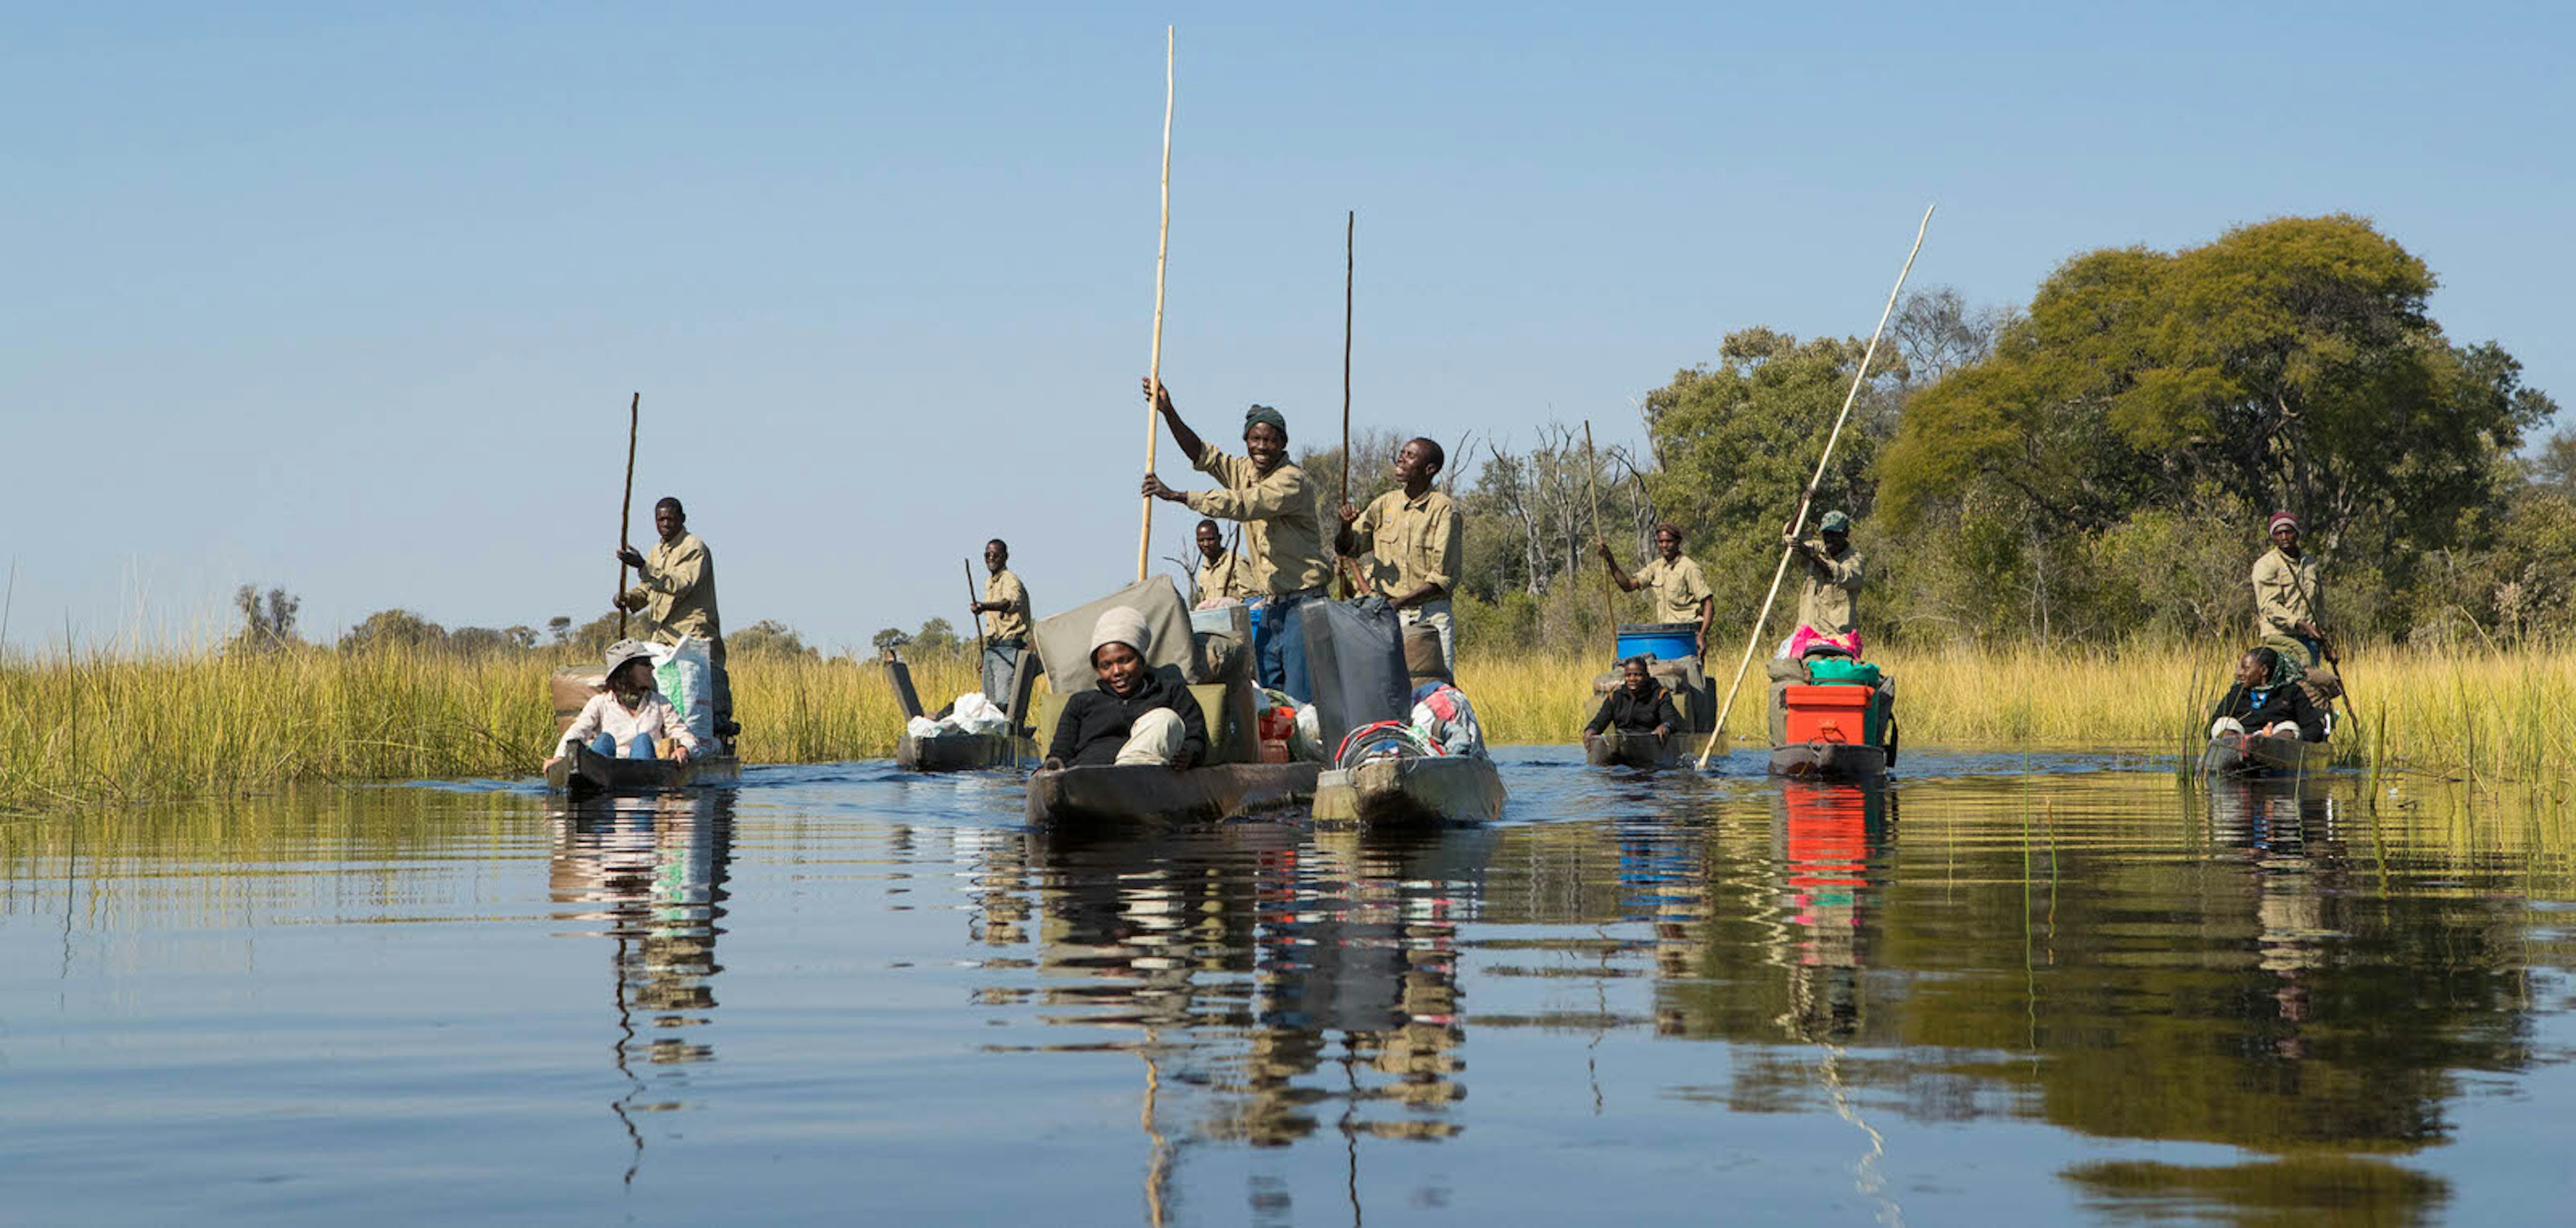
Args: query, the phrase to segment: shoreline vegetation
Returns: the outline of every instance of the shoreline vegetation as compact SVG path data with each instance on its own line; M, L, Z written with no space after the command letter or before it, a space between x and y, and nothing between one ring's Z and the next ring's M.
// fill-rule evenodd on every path
M20 812L257 792L292 784L533 778L555 729L544 680L561 658L548 652L484 655L391 648L0 659L0 809ZM2142 751L2183 764L2198 753L2229 646L2144 640L2113 648L1892 648L1871 654L1894 674L1905 744L1918 748ZM2576 645L2526 645L2508 649L2364 647L2346 651L2345 673L2361 722L2338 731L2338 763L2475 781L2560 782L2569 772L2564 748L2576 739ZM889 758L901 725L896 703L875 662L804 655L735 654L732 667L746 763L810 763ZM1479 656L1470 651L1459 673L1489 739L1497 744L1572 744L1590 713L1589 681L1608 664L1571 653ZM943 651L911 658L917 690L932 709L977 685L971 653ZM1763 744L1766 686L1757 662L1728 724L1737 747ZM1711 661L1722 692L1732 660Z

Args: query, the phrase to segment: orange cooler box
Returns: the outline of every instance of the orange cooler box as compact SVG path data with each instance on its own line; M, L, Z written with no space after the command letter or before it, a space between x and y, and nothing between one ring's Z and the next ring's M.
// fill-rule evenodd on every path
M1867 686L1841 685L1790 684L1785 691L1787 743L1794 745L1816 742L1873 745L1870 708L1876 691Z

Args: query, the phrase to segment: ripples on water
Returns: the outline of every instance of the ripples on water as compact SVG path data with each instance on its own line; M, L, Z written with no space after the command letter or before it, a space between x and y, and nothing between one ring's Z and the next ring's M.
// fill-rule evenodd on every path
M1887 790L1597 771L1550 750L1510 750L1508 822L1489 829L1398 840L1264 823L1102 839L1022 832L1016 780L904 777L879 764L754 771L739 792L562 809L524 788L399 787L0 823L0 1206L25 1222L506 1218L516 1223L724 1218L1230 1223L2241 1220L2319 1213L2387 1221L2520 1219L2569 1204L2571 837L2566 809L2549 797L2361 796L2362 780L2197 788L2130 758L1920 755Z

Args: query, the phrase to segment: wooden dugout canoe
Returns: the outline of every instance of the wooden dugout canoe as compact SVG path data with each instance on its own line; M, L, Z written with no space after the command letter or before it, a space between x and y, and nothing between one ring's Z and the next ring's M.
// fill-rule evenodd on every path
M1889 766L1889 754L1886 748L1862 744L1819 741L1773 747L1770 753L1768 769L1771 775L1802 779L1872 782L1883 778Z
M1350 769L1322 772L1314 797L1313 816L1318 825L1352 825L1370 828L1429 828L1482 824L1500 817L1507 794L1494 763L1481 755L1376 758Z
M2205 774L2240 776L2272 776L2313 775L2329 768L2333 753L2329 743L2254 734L2227 732L2212 737L2203 755L2202 769Z
M545 772L549 791L563 792L575 800L603 794L645 793L738 782L741 776L739 759L729 755L679 762L663 759L639 760L607 757L586 746L577 746Z
M1312 763L1207 765L1180 771L1154 765L1080 766L1040 770L1030 775L1026 790L1026 818L1030 826L1049 829L1210 822L1307 804L1314 796L1321 765Z
M894 761L903 771L946 772L1013 766L1019 759L1018 740L1005 733L983 734L953 731L926 738L906 733L900 736Z
M1584 736L1584 746L1587 763L1594 766L1620 766L1648 768L1674 765L1681 757L1683 737L1680 733L1659 736L1650 732L1606 730L1601 734Z

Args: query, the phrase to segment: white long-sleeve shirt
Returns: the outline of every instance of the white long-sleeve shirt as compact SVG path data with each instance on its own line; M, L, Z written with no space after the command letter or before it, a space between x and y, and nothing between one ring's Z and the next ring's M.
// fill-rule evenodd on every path
M694 756L700 747L673 705L656 691L647 691L639 708L631 712L618 702L614 694L605 692L593 696L560 738L555 754L560 756L575 744L588 745L603 731L613 736L621 752L631 746L636 735L674 740Z

